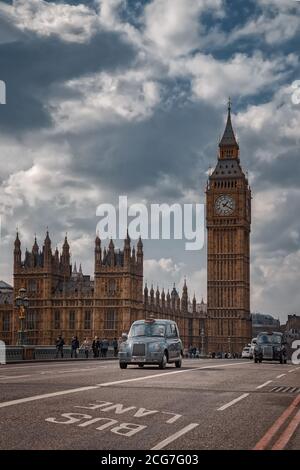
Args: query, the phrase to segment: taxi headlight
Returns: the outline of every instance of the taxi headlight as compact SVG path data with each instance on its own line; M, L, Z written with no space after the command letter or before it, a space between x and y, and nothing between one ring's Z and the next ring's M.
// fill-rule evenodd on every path
M160 352L162 348L160 343L150 343L149 346L149 351L152 352Z

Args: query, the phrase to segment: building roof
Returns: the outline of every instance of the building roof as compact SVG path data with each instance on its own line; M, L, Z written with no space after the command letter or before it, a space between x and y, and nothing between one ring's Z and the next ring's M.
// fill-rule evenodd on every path
M3 291L8 291L13 290L13 287L4 281L2 280L0 280L0 290Z
M224 133L222 138L219 144L220 147L227 146L233 146L238 147L238 144L236 140L232 125L231 118L231 103L229 99L228 110L228 114L227 121Z

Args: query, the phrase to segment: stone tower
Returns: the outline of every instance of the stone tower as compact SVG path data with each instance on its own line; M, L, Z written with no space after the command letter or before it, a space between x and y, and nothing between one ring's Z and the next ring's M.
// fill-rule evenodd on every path
M251 191L246 177L240 164L239 147L231 124L231 104L229 100L226 128L219 144L219 154L217 164L208 181L206 193L207 212L206 216L207 224L207 275L208 313L206 334L209 352L241 352L243 347L251 340L250 293L250 239L251 213Z

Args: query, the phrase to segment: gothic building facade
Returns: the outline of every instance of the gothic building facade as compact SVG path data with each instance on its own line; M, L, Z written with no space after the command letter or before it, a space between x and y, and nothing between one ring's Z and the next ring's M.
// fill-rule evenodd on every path
M52 252L50 237L48 231L41 251L35 238L31 252L27 251L22 258L21 242L17 233L14 249L14 296L16 297L20 288L25 288L29 299L29 306L26 317L26 336L28 344L54 344L58 335L63 335L68 344L74 334L80 338L97 336L112 339L129 330L131 323L135 320L149 317L172 318L177 321L185 346L191 344L199 346L200 330L203 326L203 310L197 306L195 297L190 303L186 282L184 285L181 299L174 285L171 293L157 290L154 292L153 285L149 291L147 285L143 288L143 244L140 238L136 248L131 246L131 241L128 235L124 242L123 250L116 250L112 239L107 249L102 247L100 238L96 236L94 251L94 278L83 274L81 265L77 271L76 263L73 267L70 260L70 247L66 236L61 253L56 250ZM17 344L19 323L18 310L14 308L12 318L10 344Z

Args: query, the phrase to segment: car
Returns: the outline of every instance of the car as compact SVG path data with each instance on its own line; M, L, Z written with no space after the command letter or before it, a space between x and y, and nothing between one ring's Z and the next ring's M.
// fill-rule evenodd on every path
M287 357L286 342L283 333L279 332L262 332L258 334L256 344L254 348L254 361L255 363L259 362L260 364L263 360L272 361L278 361L282 364L283 363L287 364Z
M244 358L250 359L251 358L251 354L250 347L244 347L244 349L243 349L241 357Z
M147 364L152 365L157 365L162 369L166 368L167 363L174 363L177 368L180 368L182 364L183 348L182 342L179 335L179 331L177 325L174 321L163 319L147 319L134 321L131 327L128 335L120 345L119 354L119 364L121 369L126 369L129 364L134 364L142 367Z

